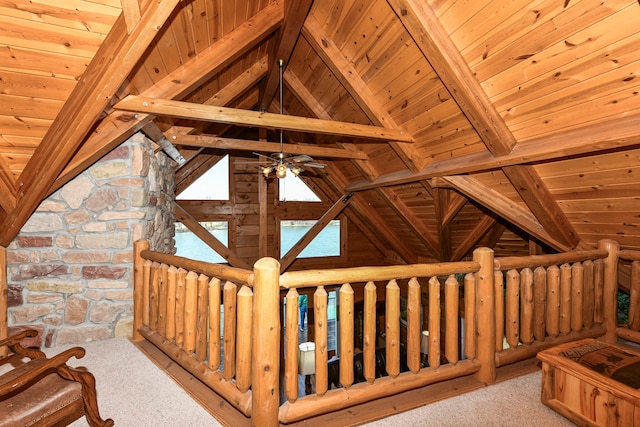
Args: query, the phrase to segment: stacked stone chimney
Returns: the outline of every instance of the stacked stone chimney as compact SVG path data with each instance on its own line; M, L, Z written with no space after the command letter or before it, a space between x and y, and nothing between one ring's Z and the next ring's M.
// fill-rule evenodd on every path
M152 249L173 254L175 179L172 162L163 152L154 153L154 145L141 134L137 134L52 195L42 203L7 249L9 292L9 323L10 333L17 329L34 328L40 331L44 346L48 347L66 344L75 344L121 336L130 336L132 332L133 268L132 261L133 242L139 239L149 240Z

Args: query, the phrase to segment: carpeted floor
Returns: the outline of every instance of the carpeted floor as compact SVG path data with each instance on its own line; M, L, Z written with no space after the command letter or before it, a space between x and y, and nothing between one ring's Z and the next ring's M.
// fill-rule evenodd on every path
M114 419L116 427L190 427L221 426L217 421L132 344L128 339L121 338L88 343L82 346L87 350L86 356L79 360L72 359L69 364L75 366L85 366L96 376L99 405L102 416ZM367 424L368 427L405 426L471 427L484 426L506 427L517 426L536 426L555 427L574 425L540 403L540 371L476 391ZM65 348L45 349L48 355L57 354ZM87 426L86 420L82 419L70 425L76 427Z

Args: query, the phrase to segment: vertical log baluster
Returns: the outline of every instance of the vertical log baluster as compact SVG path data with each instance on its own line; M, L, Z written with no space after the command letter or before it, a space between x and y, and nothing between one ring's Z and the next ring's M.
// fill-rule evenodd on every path
M210 369L215 370L219 369L221 358L221 318L220 314L221 306L221 280L213 277L209 283L209 354L208 365Z
M519 344L520 312L520 276L516 270L512 269L507 272L506 306L505 333L507 342L511 348L515 348Z
M190 270L186 277L185 307L184 320L184 351L190 355L195 351L196 342L196 329L197 321L196 317L197 297L197 286L198 274Z
M448 362L453 365L457 364L459 357L459 284L455 277L456 276L450 275L445 282L445 356Z
M223 354L224 359L223 376L226 380L230 380L235 374L236 335L236 325L237 287L233 282L227 281L223 288L224 320L224 329L223 333L224 339L224 349Z
M571 284L572 280L571 276L572 270L569 264L566 263L560 266L560 320L559 331L563 334L568 334L571 330L571 307L572 295Z
M198 361L203 362L207 357L208 341L207 324L209 312L208 304L209 300L208 292L209 288L209 279L206 275L202 274L198 278L197 289L196 322L196 352L195 356Z
M158 319L158 332L161 336L166 337L167 307L168 293L167 295L168 286L167 288L168 272L169 266L164 263L160 265L159 272L159 286Z
M440 341L441 310L440 301L440 292L441 286L438 278L434 276L429 279L429 321L428 360L429 366L434 369L440 367L440 354L441 356Z
M376 319L377 289L374 282L368 282L365 287L364 294L364 342L363 346L364 376L368 383L373 383L375 379L376 355Z
M285 361L284 388L285 396L289 402L294 403L298 397L298 359L299 355L298 338L298 329L299 315L298 302L299 294L295 288L288 290L286 297L285 332Z
M420 323L421 308L420 310L421 296L421 288L417 278L414 277L409 280L408 285L407 321L407 364L411 372L417 373L421 368L420 347L422 326Z
M150 278L149 301L149 327L154 331L158 331L159 306L159 302L160 294L159 296L160 288L159 284L160 278L160 264L154 261L150 270L151 275Z
M494 314L495 300L494 285L493 281L494 261L493 251L488 248L476 248L473 253L473 260L480 264L480 268L476 275L477 284L476 295L477 324L476 329L476 347L477 359L480 364L480 369L476 374L476 378L484 383L491 384L495 383L496 379L495 334L495 325Z
M346 283L340 288L339 295L340 342L340 381L343 387L348 388L353 384L354 378L353 362L354 348L354 291L350 284Z
M328 319L328 295L323 285L319 286L314 294L315 330L315 377L316 395L323 396L328 389L328 329L327 325Z
M604 323L606 333L603 340L608 343L615 343L618 341L617 328L618 321L617 310L618 282L619 244L612 240L604 239L598 242L598 249L603 249L608 251L608 256L604 260L604 289L603 293Z
M631 265L630 301L628 317L628 321L629 329L636 331L640 330L640 261L633 261Z
M237 350L236 354L237 362L236 385L241 392L247 392L251 385L251 367L253 308L253 291L247 286L242 286L237 295Z
M537 341L544 341L546 333L545 321L546 305L546 291L547 285L546 281L547 277L545 268L539 267L534 270L534 280L533 284L534 298L534 336Z
M465 355L467 359L474 359L476 356L476 278L474 273L465 274L464 283L464 297L465 309L464 322L465 326L464 330L465 350Z
M146 326L150 327L150 303L151 285L152 275L151 270L153 262L149 260L146 260L143 267L143 298L142 305L143 303L142 312L142 323Z
M580 262L577 262L572 265L572 298L571 327L573 331L580 331L583 327L583 318L582 314L583 302L583 276L584 268Z
M560 310L560 270L556 265L547 267L547 294L546 327L547 334L551 337L557 337L559 334Z
M169 340L175 340L176 334L176 302L177 282L178 278L177 274L178 270L175 266L170 266L167 272L167 303L166 326L166 338Z
M388 374L391 378L395 378L400 372L400 358L399 354L400 350L400 289L395 279L391 279L386 286L386 350L386 369Z
M594 261L594 300L595 298L594 307L594 323L599 325L603 323L604 319L604 306L603 308L604 300L604 263L602 259L597 259L599 260Z
M498 270L494 271L495 313L495 327L496 331L495 338L495 348L496 352L501 352L503 348L505 329L505 312L504 301L505 297L504 290L504 280L502 271Z
M534 339L533 305L534 301L533 286L533 273L530 268L525 268L520 271L521 291L521 330L520 335L521 339L524 344L529 344L533 343Z
M176 337L175 342L180 348L184 343L185 311L186 281L187 271L180 267L177 272L176 299L175 308L176 306Z
M584 273L583 280L584 284L583 289L583 322L585 328L591 328L594 323L595 301L594 276L594 264L590 259L583 262Z

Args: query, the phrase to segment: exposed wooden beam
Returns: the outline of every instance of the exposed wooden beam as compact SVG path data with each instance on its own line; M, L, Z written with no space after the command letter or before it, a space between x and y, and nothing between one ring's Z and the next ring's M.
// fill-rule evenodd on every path
M580 239L572 224L569 221L535 170L533 166L527 165L517 165L502 168L505 174L528 207L541 224L547 231L551 235L564 242L565 245L573 249L580 243Z
M439 188L432 188L433 194L434 208L436 220L439 246L440 250L440 261L451 261L451 230L448 222L445 221L446 214L451 204L449 200L449 195L452 191Z
M18 181L19 192L16 206L4 221L0 236L0 245L7 246L37 207L47 193L50 187L76 151L111 99L159 31L179 0L159 0L148 4L142 15L139 23L132 32L128 33L124 17L121 15L116 21L85 72L65 103L35 152L25 167Z
M268 237L268 232L269 214L268 210L269 206L267 177L266 177L261 174L258 177L258 198L259 214L258 247L258 256L261 258L269 256ZM259 138L262 140L266 140L266 129L259 129Z
M122 13L124 16L128 32L131 33L135 28L140 21L141 17L141 11L140 7L139 0L121 0L122 8Z
M441 259L441 252L439 248L438 243L429 229L425 226L423 221L419 219L407 205L394 193L392 189L383 188L378 190L382 197L388 202L390 207L396 212L405 223L416 235L434 255L436 259Z
M372 182L364 181L350 183L346 188L347 191L361 191L379 187L405 184L440 176L479 172L513 165L555 160L567 157L581 155L594 155L602 151L615 150L640 145L640 115L637 114L581 128L569 130L550 136L545 136L525 141L519 142L509 154L497 157L486 151L471 154L447 160L427 164L420 172L416 173L406 170L383 175Z
M190 213L183 209L178 203L174 204L175 208L176 219L183 224L206 244L228 262L233 267L248 269L252 269L249 265L236 255L233 251L228 248L199 223Z
M250 19L187 62L181 67L175 70L146 90L142 95L176 98L194 89L198 84L214 75L235 60L237 56L245 53L274 31L280 24L283 18L282 4L272 3ZM149 115L115 111L100 122L97 129L89 137L55 183L55 189L59 188L78 174L135 133L147 122L154 117ZM252 66L249 72L257 71ZM223 88L220 92L227 93Z
M280 144L276 142L267 142L219 137L211 135L172 135L167 132L167 136L174 144L193 147L212 147L221 149L232 150L266 152L271 153L280 151ZM290 154L307 154L311 156L334 158L357 159L368 159L368 156L360 150L354 151L336 148L328 148L312 145L290 144L282 144L283 151Z
M471 232L467 233L462 241L457 246L451 257L451 261L459 261L470 251L474 248L477 244L496 223L496 219L485 214L484 216L476 225Z
M287 85L296 98L317 118L325 120L331 120L331 116L321 105L321 104L298 78L298 77L287 69L284 74L284 80ZM371 164L368 160L362 160L354 159L354 164L359 171L369 180L375 179L379 174L375 168ZM345 149L355 151L359 151L355 144L336 142L337 146Z
M290 58L297 41L301 29L311 9L314 0L289 0L285 2L284 19L282 26L279 31L279 35L277 45L274 49L270 59L270 65L267 77L264 81L264 85L260 96L259 107L260 111L266 111L271 103L279 86L279 66L278 62L282 60L285 68Z
M474 178L466 175L459 175L457 176L448 176L440 178L445 182L471 199L493 212L499 216L504 218L534 237L544 242L553 248L559 251L569 251L573 249L566 245L563 240L559 240L554 236L550 235L538 221L533 214L500 193L484 185Z
M401 140L407 142L412 142L413 138L405 132L401 130L343 122L328 121L304 117L293 116L216 106L209 106L200 104L163 99L129 95L113 106L116 110L120 110L152 114L179 118L237 125L251 127L263 127L269 129L280 129L290 131L295 131L364 138L375 140Z
M449 202L445 212L442 218L442 224L447 225L451 222L464 206L467 202L466 197L454 192L449 192Z
M4 159L0 158L0 208L5 211L4 214L5 214L13 210L16 206L15 181L9 171L9 167L5 164Z
M280 261L281 269L281 273L287 270L291 264L295 261L296 257L307 247L319 233L346 208L353 194L349 193L340 197L333 205L305 234L287 253Z
M314 17L309 17L304 25L302 34L310 45L353 98L374 125L381 126L390 129L400 130L399 126L387 111L380 107L380 103L360 76L354 66L347 60L339 49L324 32L320 23ZM412 146L400 142L410 142L405 139L390 139L388 143L409 169L415 172L419 171L425 164L425 158Z
M475 77L466 62L445 30L428 2L421 0L386 0L390 5L432 67L472 125L490 152L494 155L504 155L509 153L516 144L516 140L493 105Z

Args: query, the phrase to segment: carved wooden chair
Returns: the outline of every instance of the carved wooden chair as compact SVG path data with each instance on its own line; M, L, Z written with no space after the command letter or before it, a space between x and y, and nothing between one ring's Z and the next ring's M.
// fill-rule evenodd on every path
M102 420L99 413L94 376L84 368L74 368L65 364L71 357L82 358L86 351L80 347L71 348L49 359L42 351L24 347L21 343L25 338L37 336L37 330L26 330L0 341L0 349L7 346L10 351L8 358L0 360L0 367L11 360L29 358L26 362L18 364L10 370L0 375L0 426L65 426L84 415L90 427L112 427L114 423L112 419Z

